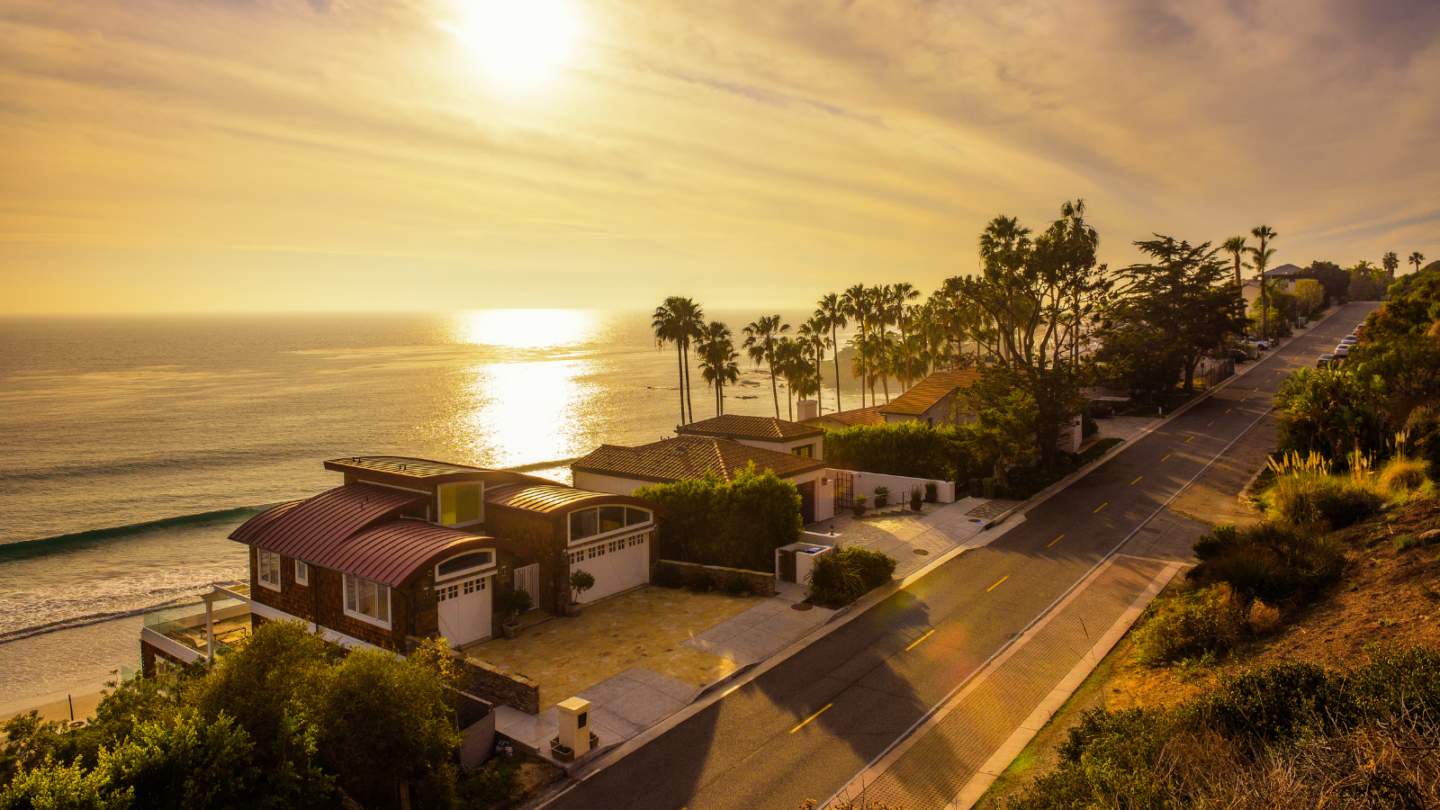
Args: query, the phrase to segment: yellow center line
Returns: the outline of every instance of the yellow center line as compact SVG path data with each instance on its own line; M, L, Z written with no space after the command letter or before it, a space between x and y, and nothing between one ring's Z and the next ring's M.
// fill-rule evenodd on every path
M1233 409L1228 409L1224 412L1227 414L1230 413Z
M1047 545L1047 549L1048 548L1054 545L1060 541L1066 535L1062 534L1053 541Z
M986 590L987 593L994 590L998 586L1009 578L1009 574L1004 577Z
M1094 509L1094 513L1098 513L1100 511L1108 505L1108 501L1100 505L1095 511Z
M1214 422L1213 420L1211 423L1207 424L1206 428L1213 426Z
M1142 476L1139 476L1131 482L1132 487L1135 483L1137 483L1143 478L1143 474Z
M1186 443L1188 443L1193 440L1194 436L1193 435L1188 438L1187 437Z
M909 651L922 642L936 631L933 629L923 635L904 649Z
M791 730L789 733L793 734L801 729L808 724L825 711L832 707L833 703L827 705L809 717Z
M1161 459L1161 463L1167 460L1171 457L1171 454L1167 454L1164 458Z
M1247 398L1248 397L1243 397L1238 401L1243 402L1245 402Z

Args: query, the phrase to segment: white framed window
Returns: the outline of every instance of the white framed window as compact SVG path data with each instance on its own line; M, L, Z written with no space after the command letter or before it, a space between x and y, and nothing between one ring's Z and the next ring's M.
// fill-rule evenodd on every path
M261 585L276 591L281 591L281 554L261 549L257 555L257 578Z
M494 567L495 561L493 552L488 550L465 552L464 553L443 561L436 566L434 579L438 582L468 575L481 570Z
M297 584L305 585L309 585L309 568L308 564L297 559L295 562L295 580Z
M623 530L652 521L654 516L649 510L622 506L602 506L571 512L569 516L569 542L572 544Z
M461 526L483 522L483 482L440 485L438 489L440 505L440 524L446 526Z
M391 625L390 614L390 589L385 585L355 576L344 574L344 611L346 615L389 629Z

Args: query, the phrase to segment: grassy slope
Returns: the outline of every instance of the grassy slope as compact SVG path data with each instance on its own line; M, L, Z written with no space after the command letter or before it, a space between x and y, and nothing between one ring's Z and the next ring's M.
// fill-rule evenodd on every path
M1440 545L1399 550L1391 538L1440 528L1440 499L1411 504L1337 533L1349 547L1344 578L1312 604L1292 609L1283 628L1270 636L1243 644L1215 664L1192 662L1157 668L1137 664L1133 635L1128 633L976 806L983 808L995 807L1034 776L1045 773L1056 764L1055 749L1085 710L1175 705L1197 695L1226 675L1261 665L1283 661L1307 661L1329 665L1365 662L1365 646L1373 642L1393 641L1440 646Z

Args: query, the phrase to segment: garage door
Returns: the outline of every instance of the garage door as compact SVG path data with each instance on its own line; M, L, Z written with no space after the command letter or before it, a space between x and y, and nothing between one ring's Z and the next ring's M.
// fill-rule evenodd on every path
M649 532L590 545L571 553L571 569L586 571L595 577L595 585L579 597L582 603L591 602L648 583L649 563Z
M439 633L450 641L451 647L457 647L489 637L492 633L491 626L491 590L488 586L489 575L437 585Z

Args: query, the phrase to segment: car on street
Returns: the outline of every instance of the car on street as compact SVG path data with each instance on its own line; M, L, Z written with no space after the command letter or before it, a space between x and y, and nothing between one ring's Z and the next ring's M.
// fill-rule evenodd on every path
M1348 357L1348 345L1340 344L1334 351L1334 358L1337 359Z
M1347 345L1351 345L1355 344L1359 342L1357 337L1352 336L1347 336L1341 340L1341 344Z
M1327 354L1319 356L1316 365L1317 368L1323 368L1329 365L1335 359L1333 355Z
M1242 349L1236 348L1237 349L1232 349L1227 353L1228 359L1230 359L1237 363L1243 363L1248 362L1251 358L1249 353Z

